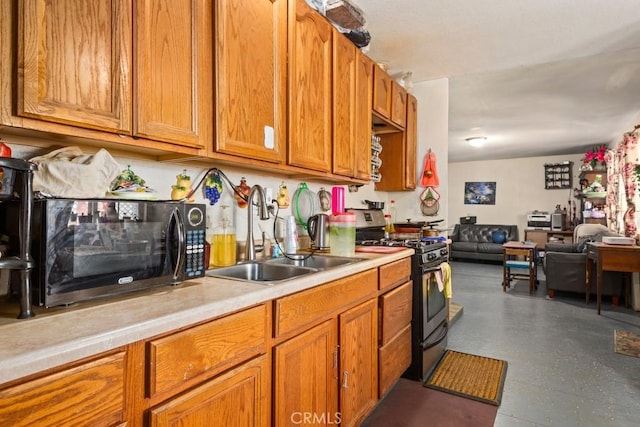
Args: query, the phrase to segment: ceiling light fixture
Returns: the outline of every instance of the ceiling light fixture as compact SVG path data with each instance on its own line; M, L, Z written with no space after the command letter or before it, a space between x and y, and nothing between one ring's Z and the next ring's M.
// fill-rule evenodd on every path
M487 139L486 137L472 137L464 139L472 146L475 147L480 147L484 145L486 143Z

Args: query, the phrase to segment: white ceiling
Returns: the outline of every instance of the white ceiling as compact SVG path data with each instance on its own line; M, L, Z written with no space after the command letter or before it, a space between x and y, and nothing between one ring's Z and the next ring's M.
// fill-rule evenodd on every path
M378 62L387 62L390 74L412 71L413 83L442 78L449 78L449 162L583 153L595 145L617 142L625 131L631 130L640 116L640 0L350 0L363 11L371 38L367 54ZM481 135L489 138L484 149L470 148L463 139Z

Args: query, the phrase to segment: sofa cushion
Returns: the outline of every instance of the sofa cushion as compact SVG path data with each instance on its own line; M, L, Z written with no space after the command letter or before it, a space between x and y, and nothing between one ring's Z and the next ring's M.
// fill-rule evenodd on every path
M451 246L452 250L467 252L477 252L478 248L478 243L474 242L452 242Z
M487 253L489 253L502 254L503 252L502 244L496 243L478 243L478 249L477 247L478 252Z

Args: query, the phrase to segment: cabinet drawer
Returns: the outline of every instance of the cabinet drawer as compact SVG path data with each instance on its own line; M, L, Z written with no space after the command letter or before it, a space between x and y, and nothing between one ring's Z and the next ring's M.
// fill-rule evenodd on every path
M340 308L347 307L360 300L376 292L377 281L377 269L363 272L320 286L275 300L275 336L277 337L326 318Z
M411 274L411 259L409 257L381 266L379 269L380 273L379 284L379 290L389 289L408 280Z
M412 282L409 281L404 284L381 296L380 299L380 331L379 335L381 345L384 345L402 329L411 322L412 310Z
M397 335L385 345L379 348L379 397L383 396L410 365L411 363L411 325L409 324Z
M168 336L153 340L148 343L149 369L148 397L152 397L156 394L167 391L200 375L206 374L210 376L265 351L265 343L269 316L266 305L262 305L209 322Z
M50 426L73 425L110 426L125 423L124 395L125 351L117 353L62 370L58 372L11 387L0 391L0 426Z

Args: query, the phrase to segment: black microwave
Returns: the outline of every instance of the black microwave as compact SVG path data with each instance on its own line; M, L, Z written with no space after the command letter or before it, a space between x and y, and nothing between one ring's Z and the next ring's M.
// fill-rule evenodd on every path
M32 253L37 266L33 271L32 294L35 304L47 307L70 304L74 302L121 294L153 287L179 283L185 280L203 276L208 265L205 261L205 236L206 232L205 205L168 201L154 201L111 199L91 199L77 200L52 198L34 201Z

